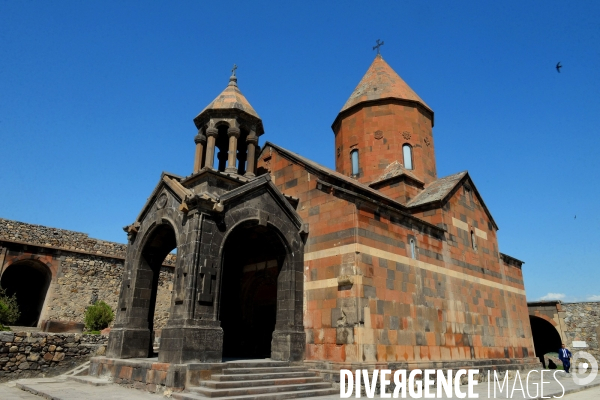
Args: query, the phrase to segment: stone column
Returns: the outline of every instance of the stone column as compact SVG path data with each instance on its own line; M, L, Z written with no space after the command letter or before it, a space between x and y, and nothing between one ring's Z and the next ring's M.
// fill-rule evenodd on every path
M237 173L237 168L235 164L236 163L237 145L237 141L240 135L240 129L235 127L230 127L228 130L229 141L228 156L227 168L226 168L225 172L230 173Z
M216 138L218 134L218 130L214 127L210 127L205 131L208 137L207 146L206 157L204 165L211 168L214 168L213 164Z
M253 132L246 138L247 146L247 165L246 172L243 176L250 177L255 177L255 153L256 147L258 143L258 137L254 136Z
M194 139L196 144L196 148L194 166L194 173L198 173L203 166L202 164L203 162L202 157L204 149L206 142L206 137L202 133L200 129Z

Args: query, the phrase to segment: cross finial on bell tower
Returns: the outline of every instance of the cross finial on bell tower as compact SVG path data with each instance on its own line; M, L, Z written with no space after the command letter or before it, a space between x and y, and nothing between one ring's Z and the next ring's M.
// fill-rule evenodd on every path
M234 64L232 70L232 74L229 80L230 81L229 84L231 86L237 86L237 81L236 72L237 68L238 68L236 64Z
M377 49L377 55L380 55L380 48L383 44L384 46L384 42L379 39L377 39L376 43L378 44L375 46L373 46L373 50Z

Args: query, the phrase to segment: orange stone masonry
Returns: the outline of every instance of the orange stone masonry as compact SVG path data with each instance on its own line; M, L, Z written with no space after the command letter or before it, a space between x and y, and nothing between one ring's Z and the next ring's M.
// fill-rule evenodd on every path
M433 124L433 112L425 104L391 68L381 56L377 56L373 63L353 93L351 99L344 107L332 127L335 133L336 159L336 171L351 177L351 163L350 152L357 149L359 153L360 165L359 174L355 177L359 182L368 183L375 181L388 165L395 161L405 166L401 147L406 144L412 147L413 172L423 183L430 183L437 178L432 130ZM365 101L355 102L357 96Z
M532 338L520 261L499 252L496 233L498 227L467 171L437 179L432 131L433 112L382 59L379 55L334 122L336 172L267 141L257 159L257 175L268 173L278 189L287 196L298 199L297 212L309 226L309 234L305 247L304 325L307 336L305 360L319 369L333 371L343 368L452 368L473 366L485 369L520 369L537 367ZM404 169L402 148L405 143L413 148L413 170ZM350 152L359 149L359 174L352 177ZM378 96L363 92L387 84Z

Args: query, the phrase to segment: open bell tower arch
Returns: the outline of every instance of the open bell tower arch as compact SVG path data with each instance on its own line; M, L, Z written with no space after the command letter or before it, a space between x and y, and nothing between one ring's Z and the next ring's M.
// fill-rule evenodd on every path
M256 151L258 139L264 132L262 121L256 112L239 89L234 67L233 73L225 90L193 119L199 133L195 136L196 149L194 168L195 174L205 167L249 177L255 177Z

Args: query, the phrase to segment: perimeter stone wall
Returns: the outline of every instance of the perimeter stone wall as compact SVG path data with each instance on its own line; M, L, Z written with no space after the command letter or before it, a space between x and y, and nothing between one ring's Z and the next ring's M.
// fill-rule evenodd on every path
M600 333L600 302L584 302L580 303L562 303L562 307L566 313L565 317L565 321L567 328L566 332L567 338L567 343L572 344L573 341L585 341L588 347L579 349L571 347L570 350L574 352L581 350L585 351L591 354L600 362L600 349L599 345Z
M108 335L55 334L39 332L0 332L0 382L30 377L54 376L65 372L88 360L92 356L105 354Z
M44 247L50 247L56 249L69 250L77 252L83 252L107 256L114 256L121 259L125 258L127 244L112 242L91 238L85 233L14 221L0 218L0 240L5 240L11 242L19 242L25 244L36 245ZM164 262L165 265L175 265L175 257L172 255L168 255Z
M78 321L82 322L86 307L98 300L106 302L116 314L123 270L123 260L73 253L66 255L53 288L53 293L50 293L49 303L47 307L46 319L56 321ZM160 329L166 324L169 314L173 276L173 270L169 267L161 267L154 320L156 329Z
M39 246L58 248L66 250L89 252L91 253L116 256L121 258L125 258L126 245L124 244L111 242L90 238L87 234L79 232L72 231L8 220L0 218L0 238L10 241L15 241Z
M44 264L49 268L52 277L38 326L43 328L46 321L58 321L68 323L83 323L85 309L98 299L108 303L116 314L127 244L111 242L92 238L84 233L19 222L0 218L0 276L13 264L26 260L35 260ZM155 329L159 330L165 325L169 315L174 267L176 259L175 254L169 254L163 263L160 273L155 316Z

